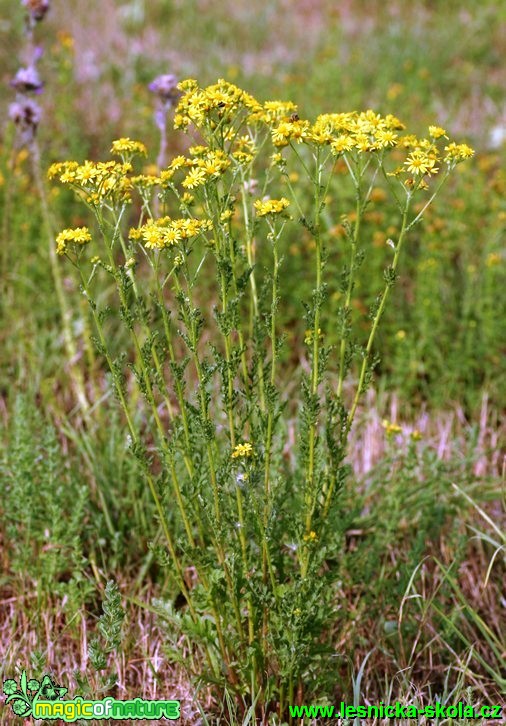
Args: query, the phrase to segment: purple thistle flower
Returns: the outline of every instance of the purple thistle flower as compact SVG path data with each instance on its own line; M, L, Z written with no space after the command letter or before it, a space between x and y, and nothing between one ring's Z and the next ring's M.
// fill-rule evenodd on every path
M30 66L27 68L20 68L13 79L11 80L10 85L20 93L29 93L27 92L41 93L44 85L39 76L38 72L34 66Z
M168 107L174 105L180 94L177 88L178 81L176 76L172 74L163 74L154 79L148 86L149 90L158 96L161 101Z
M37 22L43 20L50 7L50 0L22 0L22 5L27 8L30 15L33 20Z
M23 144L29 143L34 139L36 131L41 119L42 113L40 106L34 101L27 98L11 103L9 107L9 117L16 125L20 133L20 139Z

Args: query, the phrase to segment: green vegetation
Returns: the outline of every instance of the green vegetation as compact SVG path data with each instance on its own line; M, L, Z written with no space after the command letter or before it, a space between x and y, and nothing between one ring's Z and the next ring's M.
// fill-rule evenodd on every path
M183 723L284 723L289 704L382 701L498 703L504 690L504 427L506 358L504 118L504 12L492 3L373 7L368 3L284 3L128 2L88 3L87 12L56 7L27 31L23 8L0 0L10 33L0 55L7 73L0 103L21 103L3 127L0 142L1 267L0 444L1 641L3 677L18 679L23 668L36 680L49 673L73 695L182 698ZM159 73L197 78L201 88L223 76L263 103L272 98L284 101L262 117L250 96L228 106L232 86L221 85L203 113L190 85L177 112L170 93L150 92L148 86ZM44 86L41 123L26 118L26 81L15 74L40 44L45 50L36 67ZM353 115L349 128L315 122L318 114L371 108L383 117ZM149 151L118 141L116 166L103 167L113 141L127 137L142 140ZM350 138L358 145L359 121L368 135L363 151L344 149ZM172 128L175 112L192 121L188 136ZM400 117L408 130L397 128L388 113ZM419 140L399 143L409 132Z

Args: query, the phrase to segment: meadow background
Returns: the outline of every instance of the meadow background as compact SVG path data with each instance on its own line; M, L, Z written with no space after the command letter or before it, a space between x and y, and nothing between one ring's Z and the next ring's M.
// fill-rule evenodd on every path
M45 50L38 67L46 87L40 101L44 112L38 135L44 169L60 159L105 159L113 139L123 136L142 139L150 149L147 165L155 163L159 141L148 84L161 72L196 78L202 86L225 77L262 100L276 98L297 102L302 118L336 110L372 109L401 117L416 134L435 122L476 149L476 157L457 171L406 248L399 284L395 287L377 343L382 362L354 429L350 458L354 483L346 490L349 530L340 586L335 596L335 699L370 701L391 699L500 702L504 687L505 577L506 246L506 8L498 2L380 2L152 0L69 2L55 0L46 19L37 29L37 41ZM167 594L167 573L150 544L157 535L153 505L125 448L124 433L107 378L94 350L88 309L66 267L62 266L64 291L71 309L77 357L69 368L48 252L48 242L29 153L17 145L7 109L14 97L9 82L18 69L24 41L22 3L0 0L0 122L1 287L0 368L0 641L3 678L25 666L36 678L49 670L75 693L104 695L182 698L185 723L199 723L200 716L184 666L174 663L171 627L152 604ZM299 304L313 286L307 271L311 240L298 237L286 249L284 282L289 303L281 312L292 340L288 364L305 356L296 346L304 327ZM387 238L394 234L386 212L372 208L365 231L370 240L371 280L382 270ZM53 229L86 224L82 209L65 190L49 187ZM92 428L84 421L69 381L74 366L81 369L91 402L104 425ZM197 699L212 723L232 723L231 708L202 686ZM169 153L183 153L187 141L181 133L170 132ZM377 292L364 282L356 304L365 310ZM382 419L397 423L403 431L388 436ZM332 231L338 247L343 231L338 218ZM115 580L121 598L105 585Z

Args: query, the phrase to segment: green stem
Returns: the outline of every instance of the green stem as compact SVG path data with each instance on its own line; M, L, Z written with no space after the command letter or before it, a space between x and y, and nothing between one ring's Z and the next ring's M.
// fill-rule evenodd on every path
M139 340L132 321L128 326L134 345L138 362L140 367L147 393L146 398L151 409L158 432L161 445L169 466L173 489L184 525L190 547L195 547L195 540L184 502L176 471L174 458L172 453L166 444L166 433L159 415L152 386L151 377L145 363ZM117 278L121 274L117 268L111 246L106 243L109 263ZM121 303L125 312L128 310L128 301L120 278L117 285ZM104 235L103 223L102 219L101 230Z
M258 296L254 266L255 264L252 233L252 222L249 216L249 210L246 197L246 180L243 173L241 175L242 203L245 229L246 231L246 250L248 265L251 270L250 276L251 298L249 332L251 339L253 336L254 326L254 322L259 320L259 309ZM262 361L260 358L257 365L257 370L259 389L260 410L264 413L266 408L264 374Z
M33 140L30 147L34 177L40 201L43 220L48 240L49 258L57 299L59 306L67 355L73 374L72 378L76 396L83 413L87 415L89 406L81 370L76 364L78 357L75 343L71 328L72 315L64 294L62 277L57 257L54 239L55 238L47 197L45 185L42 178L41 169L40 153L37 141Z
M356 391L347 421L345 433L347 435L351 428L359 401L362 394L373 345L377 330L392 286L392 282L386 282L380 300L373 322L366 346ZM411 198L411 194L408 193L406 202L402 218L401 228L398 239L391 268L392 273L396 272L401 251L407 230L409 229L407 220Z
M319 378L320 319L322 278L322 254L320 230L320 209L321 201L320 197L321 175L321 169L317 155L317 170L315 186L315 203L314 236L316 247L316 280L314 317L312 346L313 346L311 373L311 393L313 397L317 394ZM309 442L308 465L306 479L306 485L310 502L307 508L305 530L308 535L310 531L312 518L314 497L315 451L318 423L318 417L311 424L309 434Z
M341 400L345 374L345 358L347 341L348 325L348 321L350 314L351 304L351 300L354 284L354 277L356 254L360 230L362 209L361 205L360 186L357 186L356 193L357 197L356 204L356 217L354 230L351 245L350 262L348 280L343 315L343 330L340 343L339 362L339 373L338 384L336 392L337 397Z
M271 311L271 318L270 322L271 326L270 334L271 342L271 367L270 380L271 388L274 389L276 372L277 355L276 350L277 342L276 319L277 300L278 296L279 263L277 242L281 233L276 234L274 229L271 225L271 231L273 242L273 277ZM270 474L272 450L273 427L274 415L271 402L269 406L267 424L267 431L265 445L264 501L263 522L264 535L267 531L270 508ZM267 574L269 555L266 536L263 536L263 573L264 581L266 580Z

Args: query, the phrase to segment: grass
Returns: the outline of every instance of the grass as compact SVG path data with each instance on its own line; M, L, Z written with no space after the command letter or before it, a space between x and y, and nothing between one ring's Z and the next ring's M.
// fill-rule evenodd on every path
M377 700L500 703L504 693L504 465L505 285L504 230L506 222L504 148L493 143L494 129L504 128L504 11L494 3L394 4L307 2L242 3L89 2L86 15L56 0L47 20L36 30L46 49L40 65L45 80L44 119L38 133L44 165L63 158L101 158L114 138L124 135L146 139L154 151L158 141L147 84L159 71L197 77L204 84L224 75L263 99L276 96L296 100L303 116L334 108L336 97L343 110L365 107L398 114L420 132L435 118L452 133L478 148L475 162L456 177L420 227L407 252L406 265L378 340L377 396L370 396L360 408L348 455L352 472L340 505L344 522L339 585L333 594L332 682L319 682L319 672L304 673L305 681L318 683L323 698L371 703ZM183 723L246 724L232 692L220 693L186 673L204 668L187 637L175 638L175 624L185 611L171 584L152 505L137 463L128 455L124 430L100 356L95 352L87 309L71 274L62 272L77 349L74 362L68 362L28 153L14 147L12 128L6 124L1 133L0 168L2 217L0 365L1 586L0 590L2 674L7 679L26 667L35 678L49 671L75 694L182 698ZM282 282L287 302L280 313L289 335L283 366L299 372L308 367L300 303L313 289L306 267L312 254L310 235L302 233L287 241ZM365 311L378 292L371 281L380 273L393 221L380 205L370 207L363 231L372 273L357 290L357 312ZM9 34L0 54L6 82L14 75L22 43L22 15L0 0ZM54 227L84 225L83 213L66 191L52 190L50 198ZM83 417L70 384L76 366L82 373L94 416ZM124 620L105 622L104 605L114 597L109 581L118 583ZM325 223L336 248L343 239L342 219L330 213ZM115 351L125 347L125 334L110 321L106 331ZM388 436L382 419L401 424L402 432ZM337 280L329 292L334 312L340 304ZM169 136L170 153L183 151L183 141ZM13 94L4 84L0 104L5 109ZM296 425L289 420L286 440L296 443ZM296 387L288 379L283 394L288 402ZM202 300L217 300L215 289L202 290ZM322 566L330 571L338 565L330 555ZM113 289L103 289L101 303L110 302ZM139 401L136 413L140 427L145 415ZM289 461L293 454L289 444L282 454Z
M342 581L335 595L334 676L332 684L336 702L353 699L353 679L371 650L361 681L361 703L384 700L425 703L436 697L478 703L501 702L501 592L503 560L498 547L504 537L503 518L497 499L498 472L493 450L486 447L491 423L484 417L478 432L463 424L459 411L434 425L426 416L416 424L423 429L423 441L415 443L416 454L408 439L404 454L374 418L383 414L375 407L369 421L357 432L352 454L357 474L343 502L346 542ZM199 707L213 723L242 723L231 702L218 703L208 689L192 684L180 662L192 657L190 644L174 637L172 607L168 612L162 567L149 557L144 540L136 537L136 527L116 515L122 509L132 512L134 495L124 477L115 484L116 512L112 514L113 534L109 533L98 491L91 486L83 515L72 531L66 526L68 546L59 568L55 572L54 551L61 553L63 542L57 530L47 531L47 517L37 519L36 513L46 510L51 481L39 481L30 496L32 558L38 569L19 566L9 544L4 542L4 573L1 598L2 620L3 675L7 678L21 666L30 668L34 678L48 671L75 692L113 695L120 699L140 693L152 699L170 684L170 696L182 700L183 723L194 724ZM126 616L117 652L106 656L107 666L94 671L90 643L101 632L97 629L109 577L118 583ZM34 451L15 443L20 424L11 419L7 462L1 463L11 482L18 476L17 492L27 495L23 471L32 469L43 448ZM32 417L41 426L39 413L24 400L23 430L26 442L40 439L39 431L26 423ZM23 542L27 526L16 518L9 532L9 542ZM60 435L61 444L52 455L68 471L68 440ZM71 501L80 489L79 479L71 478L64 483ZM117 461L118 449L111 444L101 455L101 461ZM376 452L375 461L363 462L364 448ZM86 522L87 539L83 539L82 521ZM393 411L383 402L384 414Z

